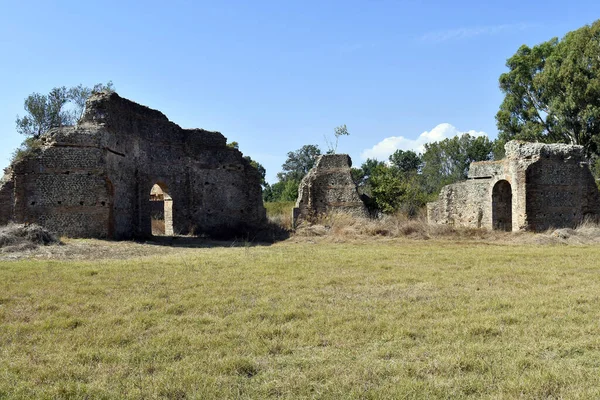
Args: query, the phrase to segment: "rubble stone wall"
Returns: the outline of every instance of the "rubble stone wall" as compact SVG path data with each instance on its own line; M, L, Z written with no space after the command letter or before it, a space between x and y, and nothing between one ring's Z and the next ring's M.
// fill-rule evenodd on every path
M471 163L468 180L442 188L438 200L427 205L429 223L453 224L472 227L483 227L491 229L524 230L543 230L562 227L574 227L586 217L600 215L600 199L594 179L589 169L581 146L553 144L529 143L514 141L505 144L506 158L500 161Z
M87 102L84 116L77 126L54 129L47 133L41 154L13 165L14 209L10 219L20 222L37 222L58 233L75 237L126 238L151 235L152 206L149 195L154 184L160 184L173 200L173 232L183 234L191 232L223 236L258 227L266 218L261 196L259 172L247 162L239 151L228 147L224 136L219 133L196 129L183 129L171 122L161 113L112 94L103 93L91 97ZM0 208L0 218L6 218L7 211Z
M366 208L358 193L357 188L351 176L351 159L347 154L320 155L314 166L304 178L300 184L298 197L294 210L294 225L300 221L328 213L334 210L350 213L357 216L369 216Z

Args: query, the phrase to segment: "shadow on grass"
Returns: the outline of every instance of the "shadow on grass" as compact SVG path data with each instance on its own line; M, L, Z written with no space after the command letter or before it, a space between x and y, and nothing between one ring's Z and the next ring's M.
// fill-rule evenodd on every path
M219 232L215 232L209 235L193 236L153 236L143 241L146 244L151 245L192 248L233 247L268 246L277 242L286 240L291 236L289 231L274 223L269 223L258 230L243 232L229 232L225 231Z

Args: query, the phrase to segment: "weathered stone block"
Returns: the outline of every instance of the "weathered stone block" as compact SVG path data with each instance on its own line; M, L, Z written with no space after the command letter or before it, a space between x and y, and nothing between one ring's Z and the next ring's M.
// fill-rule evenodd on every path
M298 197L293 213L294 225L301 220L326 214L334 210L346 212L358 216L369 216L366 208L358 193L357 188L351 176L351 159L347 154L320 155L314 166L304 178L300 184Z

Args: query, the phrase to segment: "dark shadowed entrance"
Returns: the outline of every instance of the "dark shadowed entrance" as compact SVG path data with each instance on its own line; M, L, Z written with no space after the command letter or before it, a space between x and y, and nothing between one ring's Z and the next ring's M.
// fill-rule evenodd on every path
M493 229L499 230L510 231L512 230L512 192L510 183L505 180L500 180L494 185L492 195L492 223Z
M172 198L168 193L166 185L157 182L152 188L150 193L151 213L152 235L165 235L170 236L174 235L173 226L173 202Z

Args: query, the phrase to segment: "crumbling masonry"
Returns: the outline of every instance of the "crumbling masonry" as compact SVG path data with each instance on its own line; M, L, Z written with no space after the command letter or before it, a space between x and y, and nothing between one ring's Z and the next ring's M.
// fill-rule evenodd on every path
M262 201L259 175L238 150L228 147L223 134L197 129L183 129L171 122L160 112L119 97L116 93L99 93L87 101L85 114L77 126L52 129L42 137L42 150L10 165L0 189L0 222L37 223L60 234L75 237L109 238L120 239L149 236L151 232L151 215L158 203L164 218L166 234L205 233L217 236L229 236L254 229L263 223L266 217Z
M530 143L511 141L505 145L506 158L500 161L488 162L475 162L470 165L467 181L446 186L441 190L438 201L427 204L428 221L432 223L451 224L473 227L481 227L511 231L526 230L540 231L551 228L574 227L588 216L593 217L600 215L600 199L596 184L587 164L582 147L574 145Z
M356 185L351 177L351 158L345 154L335 154L333 155L321 155L316 161L315 165L303 179L299 187L298 196L293 213L294 226L302 220L316 217L335 210L345 212L357 216L368 216L367 210L358 193Z

